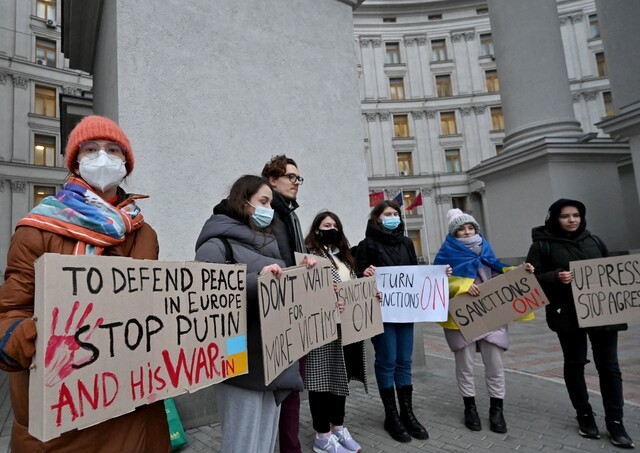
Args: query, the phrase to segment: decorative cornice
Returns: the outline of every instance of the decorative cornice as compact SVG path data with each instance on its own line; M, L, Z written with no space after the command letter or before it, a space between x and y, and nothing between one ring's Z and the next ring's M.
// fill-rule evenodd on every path
M433 188L431 187L425 187L421 188L421 191L424 196L430 196L433 190Z
M27 184L25 181L17 180L15 181L10 181L10 185L12 190L12 192L19 193L25 193L26 191Z
M0 192L4 192L5 188L5 180L0 180Z
M423 115L424 112L422 111L412 111L411 114L414 119L421 119Z
M471 107L461 107L460 110L461 116L465 117L466 116L470 116L472 110Z
M379 112L378 114L380 118L381 121L385 121L389 120L389 118L390 114L387 112Z
M29 79L26 77L14 75L12 75L14 87L25 89L27 89L29 84Z
M471 31L467 31L469 32L463 32L451 33L451 40L453 43L462 41L463 40L466 42L471 41L473 40L475 36L475 32Z
M578 14L574 14L560 17L559 19L561 25L565 25L569 22L573 24L580 23L582 22L584 16L583 13L576 13Z
M451 200L451 196L449 195L436 195L435 200L437 205L438 204L440 205L445 204L450 204Z
M596 100L598 96L598 92L596 91L587 91L582 93L583 96L586 101L591 101Z
M75 95L79 96L81 93L81 89L70 86L63 86L62 89L63 94L68 95Z
M426 113L425 114L427 119L432 119L436 118L437 112L434 110L428 110L424 112Z
M364 114L368 122L372 122L376 121L377 114L375 113L366 113Z
M572 93L572 101L575 102L579 102L581 95L581 93Z
M414 45L415 44L419 46L423 46L427 44L427 39L426 35L405 35L403 38L403 42L404 40L406 46L410 47Z
M486 107L487 106L482 105L478 105L476 106L472 106L473 110L476 115L479 115L484 114Z
M359 38L360 46L361 47L363 48L368 47L370 43L372 47L381 47L382 41L381 37L371 36L367 36Z
M6 85L7 77L8 74L5 72L0 72L0 84L2 85Z

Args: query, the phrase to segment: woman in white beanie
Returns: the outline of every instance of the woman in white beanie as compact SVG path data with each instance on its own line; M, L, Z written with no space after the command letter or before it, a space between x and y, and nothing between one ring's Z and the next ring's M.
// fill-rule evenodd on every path
M472 431L481 431L481 423L475 403L474 360L476 352L480 352L485 366L485 382L490 398L490 407L489 418L491 430L498 433L508 432L503 413L503 402L505 395L505 377L502 356L509 346L509 342L507 325L486 333L470 341L465 339L450 314L448 320L441 324L444 328L446 340L455 357L457 383L465 404L464 417L465 426ZM476 297L480 295L478 285L497 275L511 269L497 259L489 242L480 235L478 222L471 216L458 209L450 209L447 214L449 233L436 256L434 264L449 264L453 269L453 274L449 279L449 293L451 298L464 293ZM530 272L534 271L534 267L526 262L525 267Z

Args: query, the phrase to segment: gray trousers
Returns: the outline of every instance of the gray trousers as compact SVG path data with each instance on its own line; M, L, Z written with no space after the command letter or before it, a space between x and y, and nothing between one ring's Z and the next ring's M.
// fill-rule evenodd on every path
M480 351L485 368L485 382L489 396L495 398L504 399L505 393L505 376L502 358L504 349L485 340L479 340L470 344L455 352L456 377L459 389L463 397L475 397L474 360L478 348Z
M240 452L253 453L266 453L274 451L277 434L280 408L276 404L273 392L254 391L232 386L224 383L215 385L215 394L222 425L222 453L236 453Z

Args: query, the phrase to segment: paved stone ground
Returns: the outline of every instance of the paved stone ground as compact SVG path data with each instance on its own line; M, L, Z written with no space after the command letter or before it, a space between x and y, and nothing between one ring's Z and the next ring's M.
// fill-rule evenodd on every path
M505 402L505 414L509 428L508 434L495 434L488 429L488 400L482 379L477 379L478 404L484 428L482 432L471 432L462 425L462 402L455 382L453 358L445 343L441 328L435 325L425 325L424 335L427 366L414 369L414 407L419 419L424 423L430 434L430 440L400 444L392 440L383 429L383 408L375 389L368 396L360 385L352 385L352 395L347 399L347 425L356 440L360 442L365 452L410 452L463 451L486 452L597 452L618 450L610 444L605 430L602 404L598 391L598 379L593 364L588 365L587 381L593 397L592 402L603 437L599 440L587 440L578 435L574 415L562 379L562 359L555 335L547 329L543 316L533 322L511 324L512 347L505 355L507 374L507 398ZM640 356L637 351L640 344L640 324L621 333L619 351L625 386L625 424L630 435L640 444ZM188 430L188 445L181 450L185 453L215 452L220 450L220 426L211 425ZM0 453L8 451L11 416L5 373L0 373ZM301 412L301 438L304 452L310 452L314 436L307 401L303 401ZM476 366L476 375L482 377L483 366ZM371 387L376 388L373 377Z

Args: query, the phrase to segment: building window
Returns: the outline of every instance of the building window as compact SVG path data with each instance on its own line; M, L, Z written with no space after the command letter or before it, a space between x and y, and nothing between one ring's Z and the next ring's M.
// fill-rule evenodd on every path
M44 198L48 196L52 196L56 194L56 188L49 186L34 186L33 202L33 206L38 205Z
M383 17L383 23L395 23L397 22L397 18L395 17Z
M503 152L504 146L503 144L497 144L495 145L496 155L499 155Z
M494 51L492 35L490 33L486 34L480 34L480 44L481 56L485 57L489 57L494 55Z
M597 68L597 72L598 76L603 77L607 76L607 70L604 52L599 52L595 54Z
M56 146L56 138L52 136L36 134L34 137L34 164L44 166L55 166Z
M56 43L53 41L41 38L36 38L36 63L39 64L51 67L56 67Z
M401 100L405 99L404 84L403 78L389 78L390 88L390 98L393 100Z
M51 20L56 21L56 0L36 0L36 16L43 19L47 20Z
M491 118L492 126L491 131L500 131L504 130L504 118L501 107L493 107L489 110L491 110Z
M485 76L487 88L487 92L492 93L500 91L500 85L497 70L485 70Z
M431 14L427 16L429 21L442 20L442 14Z
M400 48L398 42L389 42L385 43L386 53L386 64L401 64L400 53Z
M590 39L596 39L600 37L599 23L598 18L596 14L591 14L593 15L589 15L590 36Z
M36 85L35 88L35 114L43 116L54 117L56 116L56 89L48 87Z
M393 115L394 131L394 137L399 138L404 138L409 137L408 117L405 113L401 115Z
M488 8L486 7L482 7L484 8L478 8L476 9L476 13L477 15L481 15L488 14Z
M408 176L413 175L412 152L397 152L397 162L398 172L400 176Z
M602 93L605 111L605 117L609 117L614 115L614 108L613 103L612 96L611 92L607 91Z
M452 96L452 90L451 75L447 74L448 75L439 75L435 76L436 84L437 97L448 97Z
M447 56L446 39L435 39L431 41L432 57L432 61L447 61Z
M468 206L468 198L465 194L464 196L452 196L451 198L452 204L452 208L457 209L459 209L464 212L467 212Z
M445 151L446 171L451 173L454 172L462 172L461 164L460 149L449 149Z
M440 112L441 134L444 135L453 135L457 134L457 126L456 121L455 112L451 111L451 112Z
M408 237L410 238L413 243L416 253L419 257L424 255L424 253L422 249L422 243L421 239L420 230L408 230L407 233Z

